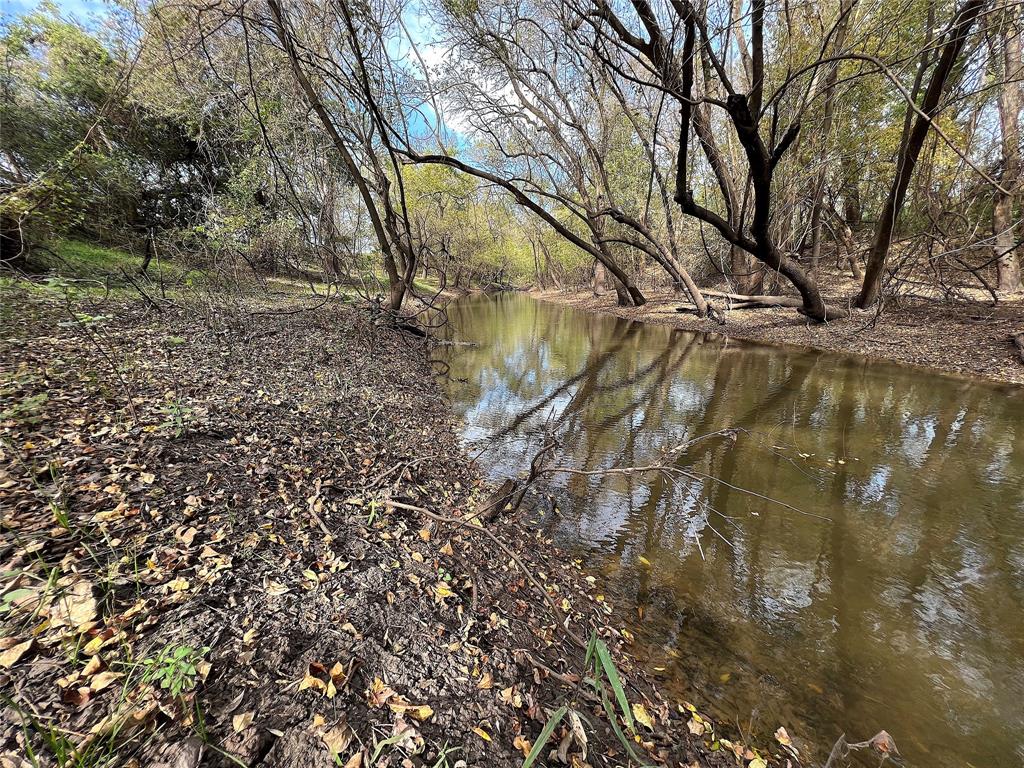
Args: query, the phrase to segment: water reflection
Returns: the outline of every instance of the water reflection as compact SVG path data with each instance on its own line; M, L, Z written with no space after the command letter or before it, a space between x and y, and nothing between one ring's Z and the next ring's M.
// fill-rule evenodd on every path
M728 427L742 429L735 442L721 438L700 441L679 462L701 477L681 483L661 476L569 475L550 481L559 510L545 522L560 540L585 550L592 566L606 573L652 667L665 667L669 685L719 703L719 714L764 734L781 724L828 741L843 731L862 739L883 727L891 731L912 765L1020 766L1024 756L1024 468L1024 397L1021 393L857 359L740 344L709 336L588 315L521 296L465 298L449 310L456 338L476 345L447 347L452 403L465 422L465 438L493 478L509 477L524 469L542 441L546 423L557 427L565 448L560 462L587 469L645 464L668 446ZM809 514L799 514L742 489L792 505Z

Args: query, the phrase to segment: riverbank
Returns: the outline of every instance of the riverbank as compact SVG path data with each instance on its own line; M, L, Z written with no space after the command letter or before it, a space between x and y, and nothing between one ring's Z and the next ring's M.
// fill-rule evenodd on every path
M612 625L598 584L574 561L511 515L478 527L472 515L488 492L460 447L448 406L440 394L423 343L344 303L161 302L65 295L63 286L0 285L4 333L0 345L0 497L3 514L0 675L5 695L0 754L14 764L190 766L520 766L553 710L575 706L588 724L567 717L554 731L537 764L626 765L616 727L646 760L665 765L761 765L755 752L719 739L709 722L660 695L629 655L629 635ZM585 641L595 633L608 645L624 680L634 732L620 713L613 726L584 676Z
M1016 385L1024 385L1024 364L1012 336L1024 332L1024 298L994 307L983 304L942 304L914 297L902 299L901 305L888 307L880 317L874 312L854 312L851 317L823 324L811 324L791 308L744 309L725 312L726 325L675 310L678 306L692 307L683 297L668 290L644 292L649 302L641 307L617 307L614 292L595 297L590 291L538 291L531 293L538 299L565 304L584 311L608 314L641 322L667 325L693 331L711 332L764 343L790 345L858 355L923 367L931 370ZM713 300L718 309L723 309L722 300Z

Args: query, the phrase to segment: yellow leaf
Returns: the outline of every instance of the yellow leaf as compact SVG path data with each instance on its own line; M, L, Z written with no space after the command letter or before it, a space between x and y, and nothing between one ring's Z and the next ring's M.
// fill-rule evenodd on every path
M489 734L481 728L477 727L473 727L472 731L485 741L489 742L492 740Z
M791 746L792 742L785 728L780 726L774 734L776 739L781 745L786 746Z
M532 748L531 742L520 735L517 735L513 742L513 746L521 751L524 757L528 756Z
M645 557L640 555L638 559L641 564L642 564L649 567L651 566L651 562Z
M235 732L238 733L249 727L253 721L255 712L248 712L243 714L235 715L232 719L232 725Z
M372 683L370 688L367 692L367 696L369 704L374 707L378 707L384 705L388 700L396 695L395 691L384 683L380 678L375 678Z
M442 600L445 598L454 596L454 592L450 588L446 582L438 582L434 589L436 600Z
M416 719L422 722L430 718L434 712L432 708L428 705L419 705L421 706L413 707L407 711Z
M759 757L749 762L747 768L767 768L767 764L765 760Z
M653 723L651 717L643 705L639 703L634 703L632 706L632 710L634 718L643 725L650 730L654 730Z
M493 686L493 679L491 674L489 671L484 673L477 685L477 688L483 690L490 690Z

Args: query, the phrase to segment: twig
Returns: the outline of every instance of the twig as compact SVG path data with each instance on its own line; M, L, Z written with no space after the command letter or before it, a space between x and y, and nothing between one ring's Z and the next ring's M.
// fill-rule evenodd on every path
M131 276L122 266L121 271L124 277L147 302L152 307L162 314L164 309L151 297L145 291Z
M86 325L77 315L70 306L70 300L66 297L66 310L82 330L111 367L119 380L126 396L133 423L137 425L138 419L129 388L116 363L105 350Z
M568 627L568 620L549 593L526 566L515 552L502 542L487 528L472 525L466 526L466 520L441 515L419 506L388 500L385 505L395 508L418 513L438 522L455 525L478 533L488 538L511 559L516 563L533 585L544 597L558 621L559 625L570 640L582 649L587 649L587 644Z

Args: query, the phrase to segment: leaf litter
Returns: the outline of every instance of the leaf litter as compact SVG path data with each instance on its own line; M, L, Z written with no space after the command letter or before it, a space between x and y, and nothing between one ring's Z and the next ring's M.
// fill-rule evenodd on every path
M463 451L423 346L353 307L328 307L314 314L256 313L225 304L171 306L160 315L129 301L110 307L98 337L120 370L128 392L72 326L62 325L63 301L4 287L7 323L0 344L0 501L4 536L0 551L0 680L6 696L0 727L0 757L16 765L28 753L45 766L103 754L104 764L134 766L521 766L555 708L579 698L584 655L545 602L556 599L576 637L597 632L615 650L645 732L630 731L643 758L656 765L737 765L729 750L712 751L693 731L691 713L669 705L623 651L623 633L609 626L609 607L579 564L514 516L504 515L487 527L533 573L533 579L469 524L449 526L392 504L429 508L445 518L468 521L487 492ZM629 762L597 703L581 699L552 732L550 764L614 766Z

